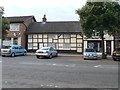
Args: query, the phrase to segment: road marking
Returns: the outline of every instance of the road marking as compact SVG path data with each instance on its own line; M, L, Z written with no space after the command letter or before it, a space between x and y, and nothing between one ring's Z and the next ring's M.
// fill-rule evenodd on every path
M64 64L58 64L52 63L54 64L50 63L52 64L48 63L50 64L44 63L29 63L23 62L19 64L33 65L43 65L56 66L69 67L75 67L77 65L73 64L68 65Z
M51 64L55 66L56 65L58 64Z
M95 65L97 66L93 66L96 67L103 68L102 65Z
M93 66L96 67L100 67L102 65L95 65L97 66Z
M42 84L39 86L44 87L54 87L52 88L56 87L55 88L61 87L53 84L48 84L44 85Z

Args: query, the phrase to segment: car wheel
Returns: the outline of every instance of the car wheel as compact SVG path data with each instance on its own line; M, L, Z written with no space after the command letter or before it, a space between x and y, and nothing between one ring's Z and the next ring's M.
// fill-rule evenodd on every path
M114 58L113 58L114 61L118 60Z
M5 57L5 55L2 55L2 57Z
M37 58L40 58L40 56L36 55Z
M50 54L49 58L51 59L52 58L52 54Z
M12 52L11 57L15 57L15 53L13 53Z
M56 53L55 57L59 56L58 55L58 53Z
M22 54L25 56L28 54L25 52Z

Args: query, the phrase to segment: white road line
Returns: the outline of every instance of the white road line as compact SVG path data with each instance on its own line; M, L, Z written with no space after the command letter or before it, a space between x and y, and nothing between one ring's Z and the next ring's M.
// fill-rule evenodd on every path
M103 68L105 68L101 65L97 65L93 67Z
M55 66L56 65L58 64L51 64Z
M42 63L29 63L23 62L19 64L33 65L43 65L56 66L69 67L75 67L77 65L73 64L68 65L64 64L58 64L52 63L54 64L50 63L52 64Z
M93 66L96 67L100 67L102 65L95 65L97 66Z

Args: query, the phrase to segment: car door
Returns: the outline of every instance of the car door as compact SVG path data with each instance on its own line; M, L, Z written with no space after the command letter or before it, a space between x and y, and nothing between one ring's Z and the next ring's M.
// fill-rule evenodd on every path
M56 54L56 51L51 47L51 51L53 56L57 55Z
M22 46L20 46L18 47L19 53L19 55L22 55L24 52Z
M18 46L14 46L15 49L14 50L15 55L19 55L19 51Z

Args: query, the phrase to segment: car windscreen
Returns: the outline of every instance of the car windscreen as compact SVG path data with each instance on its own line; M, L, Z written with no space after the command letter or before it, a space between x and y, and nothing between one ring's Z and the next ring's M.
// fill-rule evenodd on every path
M10 46L3 46L2 49L10 49L12 47Z
M120 52L120 48L116 48L115 52L116 50L116 52Z
M86 49L85 52L95 52L94 49Z
M51 48L41 48L41 50L49 50Z

